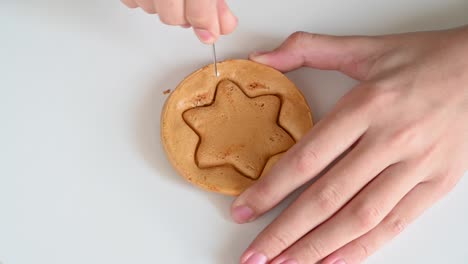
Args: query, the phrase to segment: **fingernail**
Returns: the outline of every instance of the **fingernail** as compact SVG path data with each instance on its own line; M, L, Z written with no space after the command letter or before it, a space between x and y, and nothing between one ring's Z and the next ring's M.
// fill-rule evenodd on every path
M242 264L266 264L267 260L266 256L263 255L258 253L255 253L251 255L246 261L242 262Z
M254 216L254 211L250 208L246 206L237 206L239 207L235 207L232 211L232 217L236 223L243 223L248 222L252 220Z
M214 41L214 38L212 34L208 31L204 29L194 29L194 31L197 36L202 42L206 43L210 43Z
M344 260L340 259L340 260L335 261L333 264L346 264Z

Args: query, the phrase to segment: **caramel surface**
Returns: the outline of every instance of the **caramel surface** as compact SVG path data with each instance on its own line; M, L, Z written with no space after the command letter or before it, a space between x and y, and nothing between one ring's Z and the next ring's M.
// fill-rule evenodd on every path
M231 195L237 195L247 188L268 171L284 152L302 137L312 126L312 119L309 107L300 91L281 73L272 68L246 60L230 60L218 64L219 78L213 74L213 65L206 66L187 77L172 93L167 100L162 112L161 125L161 139L169 160L180 175L192 183L205 189Z
M285 151L295 143L292 137L282 128L277 124L277 120L281 105L280 99L274 95L263 95L253 98L247 97L236 84L228 80L223 80L218 85L214 101L211 105L189 109L183 115L185 122L198 134L200 141L195 155L197 164L201 168L207 168L226 165L231 165L246 177L256 180L260 175L270 157Z

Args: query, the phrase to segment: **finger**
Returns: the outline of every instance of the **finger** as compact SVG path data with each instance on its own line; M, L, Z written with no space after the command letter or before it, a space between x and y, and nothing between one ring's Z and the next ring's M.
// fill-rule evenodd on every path
M337 263L352 264L362 263L385 244L399 234L411 223L433 204L443 196L438 190L438 184L434 182L420 183L404 197L393 210L379 225L369 232L344 246L323 260L321 264L333 264Z
M290 259L302 263L316 263L344 245L368 232L376 226L385 218L404 196L420 182L427 174L427 168L422 163L402 162L391 166L384 171L366 187L350 202L346 206L327 221L305 236L296 243L270 264L278 264Z
M196 35L202 42L206 44L210 44L216 41L220 33L218 17L217 8L217 0L186 0L186 7L185 11L187 20L192 26Z
M232 33L235 29L237 25L238 21L238 20L233 14L227 5L225 1L226 0L218 0L217 8L218 10L218 16L220 27L220 33L224 35L226 35Z
M185 9L184 0L156 0L154 3L159 15L160 20L165 24L170 25L185 25L188 23L185 17Z
M378 154L379 147L364 138L360 143L322 177L313 184L270 225L262 232L257 237L246 252L246 257L252 252L262 252L270 260L289 247L299 239L332 216L351 199L380 172L390 165L389 163L390 157L384 154ZM369 164L369 160L374 161Z
M273 51L268 53L255 53L251 54L250 59L273 67L284 72L290 71L303 66L326 70L338 70L351 77L359 80L363 80L367 79L369 71L374 63L384 52L392 47L389 43L384 43L377 37L351 36L343 37L313 34L302 32L296 32L290 36L282 45Z
M377 154L376 149L379 149L369 141L362 139L360 143L322 177L313 184L276 219L264 230L260 233L250 246L245 255L246 259L251 252L261 252L270 260L282 252L293 244L303 236L326 220L342 207L378 174L388 166L389 157L385 155ZM374 160L370 164L369 160Z
M156 10L154 4L152 0L135 0L135 1L146 13L151 14L155 14L156 12Z
M317 175L361 137L367 129L369 124L366 115L361 110L353 109L348 109L345 96L338 104L337 107L304 136L301 140L285 153L281 159L274 165L270 171L259 179L256 183L246 190L233 202L231 212L233 218L236 222L241 223L253 220L275 206L288 195L293 191L307 182ZM352 98L354 91L347 97Z
M122 0L120 1L124 4L129 8L137 8L138 6L138 4L133 0Z

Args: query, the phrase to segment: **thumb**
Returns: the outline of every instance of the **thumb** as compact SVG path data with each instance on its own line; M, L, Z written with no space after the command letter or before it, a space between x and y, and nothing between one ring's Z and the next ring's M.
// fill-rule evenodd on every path
M355 79L362 80L366 79L371 68L374 63L388 48L382 43L381 38L376 37L358 36L348 36L344 37L314 34L303 32L296 32L291 35L276 49L270 52L254 52L248 57L254 61L271 66L283 72L291 71L300 67L305 66L325 70L338 70Z

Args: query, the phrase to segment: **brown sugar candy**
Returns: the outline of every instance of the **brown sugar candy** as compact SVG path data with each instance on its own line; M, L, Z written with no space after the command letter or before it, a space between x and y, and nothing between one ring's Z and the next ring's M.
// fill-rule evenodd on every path
M278 71L267 66L246 60L230 60L218 63L219 76L215 77L213 65L206 66L187 77L173 92L167 100L162 112L161 123L161 138L168 158L179 174L196 185L208 190L230 195L238 195L268 171L281 155L303 136L312 126L311 112L302 94L291 81Z

